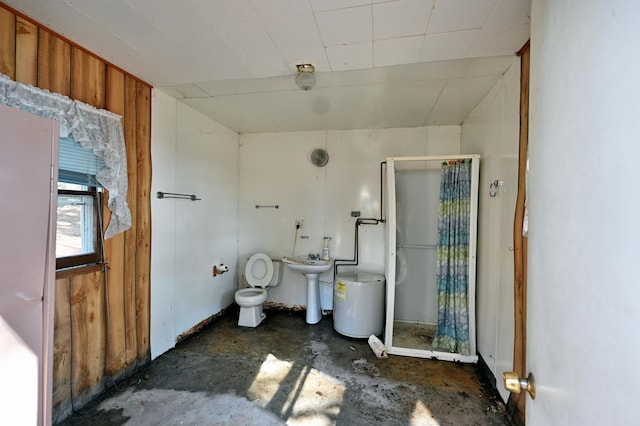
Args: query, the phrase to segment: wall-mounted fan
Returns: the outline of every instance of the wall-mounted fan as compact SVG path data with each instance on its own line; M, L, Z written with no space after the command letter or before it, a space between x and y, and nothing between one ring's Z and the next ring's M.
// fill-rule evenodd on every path
M329 156L326 150L322 149L315 149L311 154L310 158L312 163L313 164L318 167L322 167L326 165L328 163L329 157Z

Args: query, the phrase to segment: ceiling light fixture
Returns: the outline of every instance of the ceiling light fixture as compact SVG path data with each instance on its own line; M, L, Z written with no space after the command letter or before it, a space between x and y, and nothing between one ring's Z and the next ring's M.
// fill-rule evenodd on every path
M310 64L301 64L297 65L298 73L295 79L296 83L301 90L305 91L309 91L315 86L316 82L316 78L314 74L315 70L314 66Z

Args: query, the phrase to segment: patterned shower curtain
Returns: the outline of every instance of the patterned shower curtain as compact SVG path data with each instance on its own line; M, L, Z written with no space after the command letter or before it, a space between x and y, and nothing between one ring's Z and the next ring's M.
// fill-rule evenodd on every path
M437 271L438 301L438 322L435 336L432 347L470 356L468 297L468 283L470 215L471 181L471 160L462 160L442 163L440 194L438 228Z

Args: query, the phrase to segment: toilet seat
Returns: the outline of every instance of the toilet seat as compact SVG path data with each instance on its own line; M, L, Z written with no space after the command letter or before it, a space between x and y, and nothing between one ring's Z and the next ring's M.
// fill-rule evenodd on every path
M244 274L246 282L250 287L238 290L235 294L235 301L240 307L238 326L249 327L256 327L267 317L263 311L263 305L267 299L267 288L272 281L274 274L274 266L270 257L262 253L256 253L248 261L245 268ZM258 268L254 273L254 268L258 262L264 263L264 267ZM279 284L279 276L274 283L275 285ZM279 267L278 271L282 271Z
M246 281L251 287L255 287L266 288L272 279L273 275L273 264L271 258L265 254L261 253L257 253L252 256L247 263L245 269L245 277ZM266 273L261 277L257 277L253 274L253 270L254 264L259 261L264 262L266 269Z
M254 288L247 288L239 290L235 293L235 298L236 302L241 306L254 306L262 304L266 301L267 293L266 289Z

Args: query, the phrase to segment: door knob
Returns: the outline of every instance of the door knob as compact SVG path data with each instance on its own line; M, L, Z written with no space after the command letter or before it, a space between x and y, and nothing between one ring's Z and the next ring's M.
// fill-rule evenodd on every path
M521 389L527 391L530 395L532 399L535 399L536 395L535 378L531 372L526 378L520 378L518 374L514 372L503 372L503 378L504 386L509 392L516 393L520 393Z

